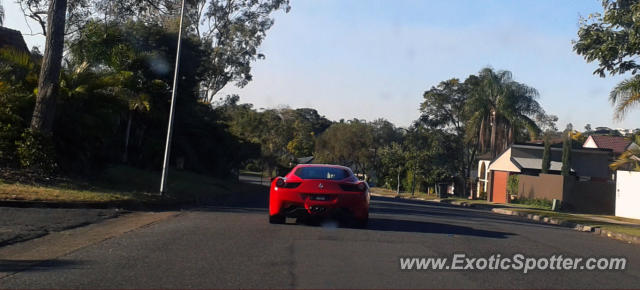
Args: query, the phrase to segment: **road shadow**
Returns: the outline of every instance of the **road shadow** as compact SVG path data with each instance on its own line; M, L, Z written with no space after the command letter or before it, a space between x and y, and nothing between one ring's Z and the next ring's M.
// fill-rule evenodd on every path
M56 259L50 260L14 260L0 259L0 272L11 273L29 271L47 271L56 270L61 268L65 268L76 267L85 264L84 262L72 260L60 260Z
M432 216L459 219L471 219L479 221L486 221L495 223L510 224L515 224L527 226L562 228L558 225L542 224L539 222L517 216L505 215L497 214L485 209L469 209L443 203L429 202L376 196L371 198L370 212L376 214L407 215L425 217Z
M455 236L455 235L472 236L485 238L504 239L517 234L512 233L475 229L470 227L438 223L407 220L401 220L381 218L370 218L367 228L362 230L381 231L406 232L418 233L445 234Z

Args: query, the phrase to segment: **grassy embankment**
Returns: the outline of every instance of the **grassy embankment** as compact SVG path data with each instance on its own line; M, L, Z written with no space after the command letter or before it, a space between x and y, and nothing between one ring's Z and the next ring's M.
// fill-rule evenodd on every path
M116 166L105 170L97 176L89 180L79 179L66 179L62 182L53 182L53 184L23 183L0 179L0 200L9 201L57 202L70 203L150 203L163 204L201 202L223 200L234 194L238 194L260 190L258 185L243 184L233 180L222 180L203 175L185 171L170 170L167 185L168 193L164 196L160 196L158 192L160 180L160 172L152 172L124 166Z

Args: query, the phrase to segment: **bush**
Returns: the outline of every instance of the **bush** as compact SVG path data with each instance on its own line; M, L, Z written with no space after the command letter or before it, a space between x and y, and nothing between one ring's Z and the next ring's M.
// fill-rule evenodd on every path
M20 135L20 131L16 127L11 124L4 124L0 123L0 167L13 167L17 166L16 151L16 141Z
M512 203L527 205L539 208L547 209L551 209L552 207L552 201L544 199L534 199L522 198L520 197L512 201Z
M16 143L16 152L18 157L19 165L23 168L46 174L50 174L54 173L57 167L55 156L55 152L51 137L28 129L21 134L20 139Z
M519 182L519 176L517 175L510 175L507 182L507 193L510 195L516 195L518 194Z

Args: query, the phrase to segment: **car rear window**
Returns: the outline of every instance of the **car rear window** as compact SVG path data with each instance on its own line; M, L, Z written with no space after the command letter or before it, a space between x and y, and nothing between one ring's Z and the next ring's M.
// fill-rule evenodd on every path
M329 167L302 167L295 170L294 174L302 179L318 179L337 180L341 180L347 178L351 176L350 172L344 169Z

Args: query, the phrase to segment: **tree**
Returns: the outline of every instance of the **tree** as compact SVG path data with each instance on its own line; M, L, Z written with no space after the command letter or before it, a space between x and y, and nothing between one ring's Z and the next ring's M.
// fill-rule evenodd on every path
M546 175L549 171L550 167L550 154L551 144L549 136L545 133L544 142L544 149L543 153L541 169L541 173L545 173Z
M313 138L314 134L312 131L311 125L309 123L299 120L295 120L293 125L294 135L293 139L288 142L287 147L288 151L295 157L301 157L310 156L313 152L314 141Z
M581 18L578 33L578 40L573 42L573 48L578 54L583 56L587 62L598 61L598 67L593 73L604 78L607 72L611 75L623 74L630 72L632 77L621 82L611 91L609 99L615 107L614 119L622 119L630 108L640 103L640 76L636 75L640 68L636 60L640 54L640 21L637 17L637 12L640 8L640 3L636 1L620 0L602 0L603 14L595 13L586 18Z
M384 164L386 170L385 170L388 174L386 183L388 187L396 187L396 193L399 194L400 192L400 186L401 184L400 177L402 173L406 168L407 156L401 144L395 142L388 146L382 149L380 153L382 164Z
M563 143L562 160L561 174L564 176L569 176L571 171L571 151L572 143L570 134L571 130L569 127L565 131Z
M251 62L266 57L258 50L267 33L274 23L271 14L281 9L286 12L290 11L289 0L256 0L248 1L226 0L188 0L187 19L187 31L202 40L209 48L210 57L207 63L207 74L205 80L201 83L205 101L213 103L216 93L229 83L235 82L237 86L242 87L252 81ZM128 20L140 20L144 22L163 23L170 19L175 18L177 11L176 7L179 2L174 0L147 0L147 4L142 7L146 9L137 9L136 4L145 0L135 1L107 1L101 6L104 13L108 12L120 22Z
M477 135L482 153L487 151L487 139L489 139L488 151L494 157L517 139L522 138L521 134L526 131L530 138L535 137L541 130L534 120L537 115L545 113L537 101L538 93L535 89L513 80L511 72L507 71L495 71L490 68L485 68L476 76L470 77L468 81L473 85L471 92L472 96L467 104L467 109L471 114L469 126L470 132Z
M454 78L440 83L423 94L424 100L420 107L421 115L419 121L430 128L443 130L448 133L453 134L457 143L455 147L460 149L458 156L450 161L459 168L458 175L463 179L461 183L462 187L462 192L466 192L467 185L470 174L478 147L478 143L476 135L466 135L467 124L471 115L469 111L465 109L470 96L471 81L463 83Z
M4 22L5 13L4 12L4 8L0 2L0 26L3 26Z
M362 120L355 119L342 123L335 123L317 138L314 155L319 162L335 163L350 166L358 173L365 175L370 167L373 159L373 137L371 125Z
M204 13L192 20L192 26L199 34L203 41L209 43L211 47L211 58L207 78L203 85L206 89L210 101L216 93L230 82L235 82L240 87L245 86L252 78L250 64L258 58L264 58L264 55L258 52L258 48L265 37L267 31L274 23L270 16L273 11L281 9L288 12L290 8L288 0L235 1L231 0L216 0L210 1L198 0ZM199 24L205 24L205 30L199 30ZM209 1L208 8L203 6Z
M592 129L591 124L586 124L584 128L585 130L585 132L590 132Z
M47 16L47 23L45 49L38 83L38 91L31 124L31 129L37 132L41 132L47 134L51 132L55 115L56 100L56 96L59 86L59 79L63 54L64 40L65 21L67 6L67 0L51 0Z

